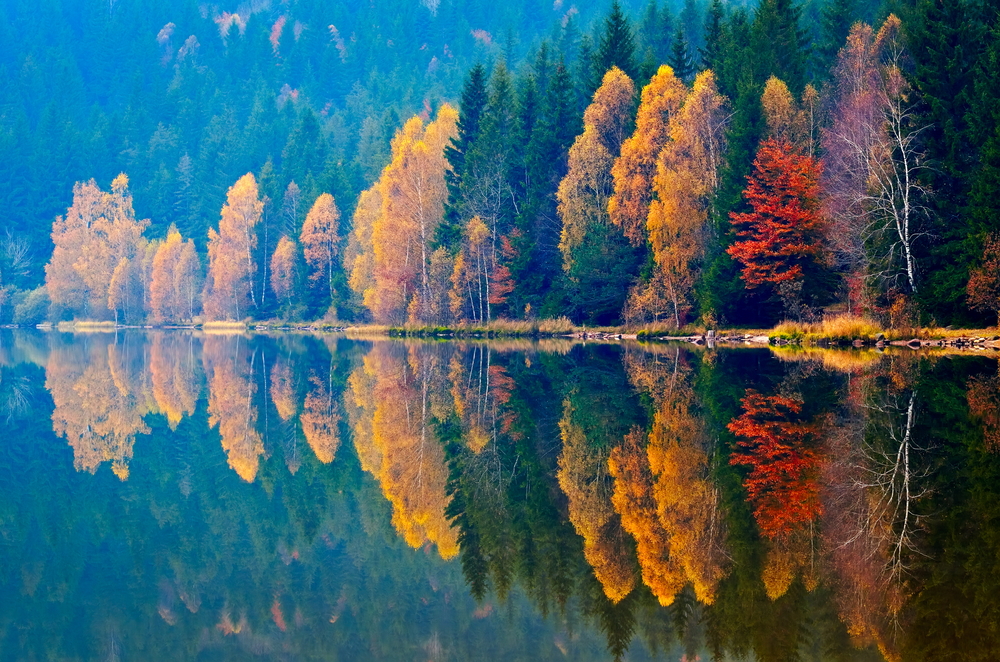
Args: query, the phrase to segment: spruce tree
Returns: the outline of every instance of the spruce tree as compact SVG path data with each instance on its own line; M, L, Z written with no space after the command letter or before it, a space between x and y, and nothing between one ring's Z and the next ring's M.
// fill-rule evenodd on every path
M713 70L718 74L718 69L721 59L723 44L723 23L725 16L725 11L721 0L712 0L706 19L704 31L704 45L699 52L702 62L703 68Z
M921 289L921 302L925 314L939 322L962 323L968 314L964 301L964 286L968 279L970 264L978 257L976 248L967 242L971 230L966 208L972 174L978 169L978 146L971 143L968 123L974 86L974 67L983 40L970 8L964 0L923 0L908 25L908 47L914 66L911 78L918 104L914 121L929 166L921 174L924 186L933 193L927 199L934 241L923 245L924 285Z
M693 77L694 71L694 67L689 52L688 44L683 31L679 25L675 32L671 49L670 57L668 62L673 69L676 76L685 83L689 83Z
M638 73L635 60L635 40L628 19L624 14L617 0L614 0L610 13L605 20L604 29L595 58L597 86L605 73L614 66L620 68L625 74L634 79Z
M480 126L487 101L486 76L485 66L478 62L470 71L463 87L458 125L458 135L445 150L445 156L451 168L445 174L448 193L443 218L436 231L435 244L454 252L461 241L462 219L461 207L462 189L462 179L465 172L466 154L480 133Z

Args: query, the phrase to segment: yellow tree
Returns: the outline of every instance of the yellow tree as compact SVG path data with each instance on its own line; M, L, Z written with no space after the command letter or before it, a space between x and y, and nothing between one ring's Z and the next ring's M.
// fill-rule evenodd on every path
M338 256L340 239L339 232L340 213L331 194L323 193L317 199L307 215L299 239L303 249L305 259L311 270L309 278L313 282L325 280L331 304L335 301L334 278L335 262Z
M194 342L190 335L179 336L173 333L156 333L152 338L149 356L149 368L152 384L152 392L156 405L160 412L166 416L170 428L175 429L185 415L190 415L194 413L200 391L199 382L199 373L195 363Z
M614 491L612 502L616 511L620 514L623 528L635 538L637 556L643 581L662 606L670 606L688 581L682 568L672 557L670 551L670 537L660 521L656 502L653 495L655 480L650 470L649 462L644 445L646 435L638 428L626 436L624 444L612 450L608 462L610 472L614 479Z
M607 598L617 604L634 589L633 563L624 538L621 522L612 504L613 487L608 470L608 456L606 451L595 447L588 440L582 427L574 421L574 408L568 400L564 404L564 415L559 425L563 444L558 463L557 479L562 491L567 495L570 521L584 542L584 555L602 586Z
M292 302L292 296L296 291L296 283L298 255L297 243L286 236L282 236L272 256L270 266L270 282L272 290L279 302L285 301L286 310L291 308Z
M622 144L620 156L615 160L612 170L614 193L608 203L608 211L612 222L619 226L634 245L643 245L647 242L646 222L653 193L652 183L656 170L657 157L670 139L670 121L679 111L687 95L687 88L670 67L662 64L656 74L643 89L637 114L635 132Z
M134 261L141 256L143 230L149 225L149 220L136 220L126 174L120 174L113 180L111 193L102 192L93 180L74 185L74 200L65 217L60 217L54 222L52 236L55 247L52 258L46 268L46 283L53 303L64 306L75 312L103 319L128 307L132 313L141 310L134 300L134 293L142 286L137 281L139 271L134 268Z
M198 309L201 273L201 263L196 251L193 240L189 239L182 244L174 273L175 306L178 306L177 313L182 319L191 320Z
M381 212L381 194L377 183L361 193L352 221L352 229L344 255L344 267L349 276L349 286L364 302L374 296L375 285L374 274L374 251L372 239L373 228Z
M339 423L341 419L337 402L333 397L334 391L331 384L323 380L313 372L309 377L310 389L306 396L299 420L307 442L320 462L327 464L333 461L340 444Z
M378 322L399 323L405 320L431 319L434 310L442 307L434 303L447 296L446 292L435 291L431 270L431 240L443 214L443 204L447 193L444 178L447 165L443 150L456 133L457 111L446 103L440 107L436 120L427 125L418 117L411 118L392 140L392 159L375 186L377 194L363 195L355 223L350 255L353 259L351 287L363 295L363 302ZM370 265L364 255L370 251L372 257ZM373 214L376 200L379 205L378 212Z
M259 198L257 183L252 173L246 173L227 191L227 201L222 209L218 232L210 228L208 246L209 264L204 299L204 311L209 320L240 319L247 313L248 305L257 306L251 281L257 268L252 255L257 243L255 226L260 221L264 203Z
M634 278L640 255L625 237L621 229L612 223L608 214L608 202L614 190L612 167L620 151L632 114L635 89L632 80L616 67L612 67L606 74L584 115L584 131L569 149L567 174L560 183L557 193L557 209L562 225L559 247L562 255L571 314L597 324L613 322L620 315L628 287Z
M166 241L160 244L153 260L150 287L151 322L156 323L180 319L183 307L183 302L178 300L175 277L180 259L183 246L182 236L172 225L168 232Z
M109 461L116 476L123 481L127 479L136 435L150 433L142 418L149 411L139 390L135 387L137 366L122 363L123 353L107 338L96 338L84 347L70 346L55 346L51 352L46 367L46 387L54 400L52 418L54 434L65 438L74 451L74 465L77 470L94 473L103 462Z
M797 103L785 83L772 75L766 83L761 99L762 106L768 129L768 137L786 141L802 154L812 155L817 137L816 116L819 97L818 92L811 85L807 85L803 93L801 102Z
M445 382L435 375L440 371L435 354L415 351L407 356L400 347L376 343L350 379L354 403L348 411L355 429L354 440L362 467L373 474L393 508L392 524L410 546L417 548L429 542L436 545L439 553L445 560L458 554L457 530L451 527L445 513L450 500L446 487L448 476L443 447L431 428L431 390L433 381Z
M247 362L245 343L241 343L242 336L208 335L204 339L203 354L209 390L208 404L209 426L218 426L222 445L226 453L229 466L245 481L253 483L259 466L260 457L264 452L263 442L256 428L258 413L253 399L257 388L253 375L256 359L255 352Z
M632 321L656 319L665 314L671 314L675 327L680 328L691 305L690 293L697 276L698 264L704 254L707 241L707 222L714 193L718 185L718 173L724 149L725 99L718 93L714 75L710 70L698 75L680 111L671 118L670 139L658 155L654 185L655 198L650 205L647 226L655 264L654 277L649 284L633 291L628 307ZM639 304L643 295L651 302L670 302L670 310L646 310ZM645 287L663 288L652 297L643 291Z
M609 223L608 202L614 189L611 171L615 159L618 155L630 117L635 90L632 80L618 68L614 67L605 74L602 84L584 114L584 132L576 138L568 156L568 172L558 188L558 211L563 225L559 247L563 256L564 270L573 272L579 250L588 234L595 226Z

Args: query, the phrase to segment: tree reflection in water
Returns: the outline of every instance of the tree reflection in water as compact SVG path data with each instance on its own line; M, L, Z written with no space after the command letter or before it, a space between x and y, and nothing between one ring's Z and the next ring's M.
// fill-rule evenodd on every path
M564 342L358 342L330 336L205 335L187 331L70 334L1 331L0 341L0 417L7 422L0 457L6 487L1 498L0 660L60 656L187 659L201 655L315 658L436 659L604 657L714 659L987 660L997 644L1000 456L995 452L1000 395L996 360L977 356L801 350L706 350L664 345L587 346Z

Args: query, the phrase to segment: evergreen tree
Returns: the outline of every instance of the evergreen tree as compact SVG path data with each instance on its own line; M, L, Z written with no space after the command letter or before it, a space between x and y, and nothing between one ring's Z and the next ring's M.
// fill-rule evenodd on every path
M725 10L721 0L712 0L706 19L704 31L704 45L700 52L703 68L713 70L718 74L718 68L721 60L723 46L723 25L725 17Z
M675 32L671 50L671 54L668 63L673 69L675 74L678 78L686 83L690 82L694 73L694 67L689 52L688 43L681 28L679 26Z
M599 48L595 54L594 61L597 78L603 77L608 70L615 65L633 80L637 74L637 68L635 60L635 39L628 19L623 12L618 1L614 0L610 12L604 23L604 31L600 39Z
M971 229L968 215L964 213L972 175L978 164L978 149L971 143L968 122L974 88L974 67L982 42L981 33L965 0L923 0L908 25L908 49L914 64L911 81L917 93L918 105L914 126L922 127L920 138L929 166L922 174L923 184L932 194L929 200L933 241L924 244L930 255L922 256L923 267L921 300L926 313L939 321L960 322L965 318L964 287L968 280L970 264L978 257L977 245L967 242Z
M825 74L836 59L838 53L845 43L852 24L857 19L857 0L828 0L827 4L822 8L821 13L822 40L817 51L820 59L819 67L820 73Z
M485 67L478 62L469 72L462 91L458 129L458 134L445 149L445 155L450 167L445 176L448 192L444 216L436 231L435 244L454 252L461 241L462 219L462 186L467 152L479 135L482 118L487 102L487 84Z

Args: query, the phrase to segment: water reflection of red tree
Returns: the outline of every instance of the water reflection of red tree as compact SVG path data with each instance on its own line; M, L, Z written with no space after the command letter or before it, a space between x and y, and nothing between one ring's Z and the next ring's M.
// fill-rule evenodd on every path
M816 424L802 420L802 401L783 396L766 396L749 389L742 400L743 413L728 424L728 429L740 439L730 461L731 465L748 465L752 470L743 482L761 533L770 538L784 537L811 521L821 513L818 478L820 457L812 447L818 432Z

